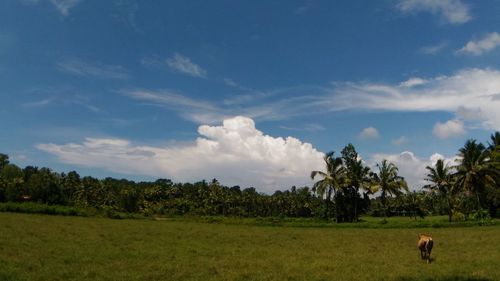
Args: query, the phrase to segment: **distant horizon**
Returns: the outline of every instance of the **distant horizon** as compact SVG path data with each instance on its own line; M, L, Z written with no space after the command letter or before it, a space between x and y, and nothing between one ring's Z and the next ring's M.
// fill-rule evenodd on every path
M322 155L333 150L339 155L345 145L352 143L369 167L385 158L399 166L400 173L415 190L422 186L426 167L439 158L452 160L468 138L486 144L491 134L500 129L500 3L493 1L438 0L344 1L327 2L289 1L239 3L232 1L201 2L177 1L150 3L133 0L97 2L85 0L15 0L4 3L0 12L0 123L1 153L7 153L15 165L47 167L59 172L72 171L98 178L109 176L137 181L163 178L181 182L217 179L227 187L237 182L258 188L260 192L273 192L276 187L311 186L310 171L324 169Z
M119 180L125 180L137 183L144 182L148 182L152 183L161 180L168 180L174 183L184 184L189 183L194 184L198 182L209 182L216 180L224 186L231 188L237 186L242 189L251 188L255 188L257 192L270 195L276 192L291 190L292 187L301 188L306 187L310 189L316 180L309 179L307 183L297 185L293 184L289 186L272 186L263 189L261 186L250 185L243 183L239 183L235 182L231 183L224 183L215 177L209 177L191 180L177 180L168 177L152 176L140 178L125 174L110 172L110 175L95 176L88 174L82 174L76 169L65 171L60 171L56 170L51 167L41 167L34 165L27 164L26 166L19 168L24 168L31 166L38 168L48 168L54 172L61 174L67 174L71 172L76 172L81 177L92 177L101 180L108 178L113 178ZM453 167L459 160L459 148L457 148L457 154L451 158L445 158L441 155L435 154L430 158L426 166L432 167L436 165L437 160L442 159L448 167ZM390 163L397 164L397 160L386 158L381 156L380 162L363 163L373 172L378 173L377 166L382 160L386 160ZM415 186L410 183L408 185L409 191L421 191L423 186L429 182L425 180L428 178L423 176L418 180L422 185ZM411 152L402 152L399 157L403 159L410 157L414 157ZM322 154L322 166L318 166L320 171L325 171L326 167L323 157L326 154ZM335 157L342 157L341 153L333 150ZM484 143L474 139L469 139L481 143L487 147L490 143L488 142ZM371 194L369 198L374 198L377 193ZM406 180L402 174L398 174L401 176ZM426 174L428 172L426 168L425 170ZM357 156L362 159L361 155ZM402 167L406 170L407 167ZM400 170L397 165L395 166ZM17 164L10 161L13 164ZM50 148L45 149L50 150Z

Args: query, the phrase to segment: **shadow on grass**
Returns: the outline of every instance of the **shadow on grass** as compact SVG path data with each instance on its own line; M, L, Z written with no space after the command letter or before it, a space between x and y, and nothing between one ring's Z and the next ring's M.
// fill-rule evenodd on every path
M429 277L431 278L425 278L405 277L399 278L395 280L400 281L494 281L493 279L478 277L451 276L447 276L445 277L441 277L435 278Z

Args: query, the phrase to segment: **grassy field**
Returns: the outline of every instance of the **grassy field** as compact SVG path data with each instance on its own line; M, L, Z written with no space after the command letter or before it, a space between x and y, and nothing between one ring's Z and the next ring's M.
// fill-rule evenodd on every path
M260 226L232 221L228 223L185 220L121 220L6 213L0 213L0 280L399 280L403 281L424 280L500 280L500 226L476 227L410 228L322 227ZM415 246L418 232L428 232L434 236L435 244L433 253L434 263L427 264L419 258L419 253Z

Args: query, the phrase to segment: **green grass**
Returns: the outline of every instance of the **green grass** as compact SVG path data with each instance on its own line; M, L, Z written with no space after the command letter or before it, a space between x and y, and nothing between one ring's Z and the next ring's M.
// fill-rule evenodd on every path
M243 220L205 222L182 219L159 220L115 220L91 217L73 217L7 213L0 213L0 280L339 280L437 280L441 281L456 280L500 280L500 226L475 227L411 228L316 227L270 226L254 225ZM427 264L419 258L419 253L415 246L418 232L427 232L433 235L435 242L433 253L434 263ZM403 219L394 219L402 223Z
M89 216L98 217L104 217L116 219L121 219L144 218L142 215L134 213L126 213L114 211L110 208L102 209L90 208L82 208L69 206L53 205L31 202L0 202L0 212L13 212L17 213L40 214L68 216L81 216L85 217Z
M430 216L423 219L411 219L408 217L394 217L386 218L365 216L360 219L360 222L354 223L345 223L337 224L332 221L312 218L279 218L275 217L255 218L222 217L206 216L199 216L185 217L178 217L158 218L159 220L178 221L187 221L221 224L230 224L256 226L273 226L296 227L304 227L309 228L313 227L340 228L431 228L454 227L475 227L481 225L500 225L500 219L492 219L480 222L473 220L454 222L448 222L448 216Z

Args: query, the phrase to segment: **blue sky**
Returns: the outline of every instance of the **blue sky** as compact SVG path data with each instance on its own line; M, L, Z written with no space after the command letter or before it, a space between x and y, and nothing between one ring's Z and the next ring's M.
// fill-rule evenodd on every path
M310 183L308 175L312 169L322 169L321 154L332 150L339 151L348 143L353 143L369 166L385 158L396 163L413 188L419 188L425 175L425 167L440 157L452 159L467 138L475 138L485 143L493 131L500 130L500 5L497 1L426 0L346 1L140 1L126 0L104 1L78 0L9 0L0 2L0 151L8 154L17 165L47 166L59 171L76 170L83 175L123 177L136 180L146 180L160 177L183 181L217 178L226 185L254 186L266 192Z

